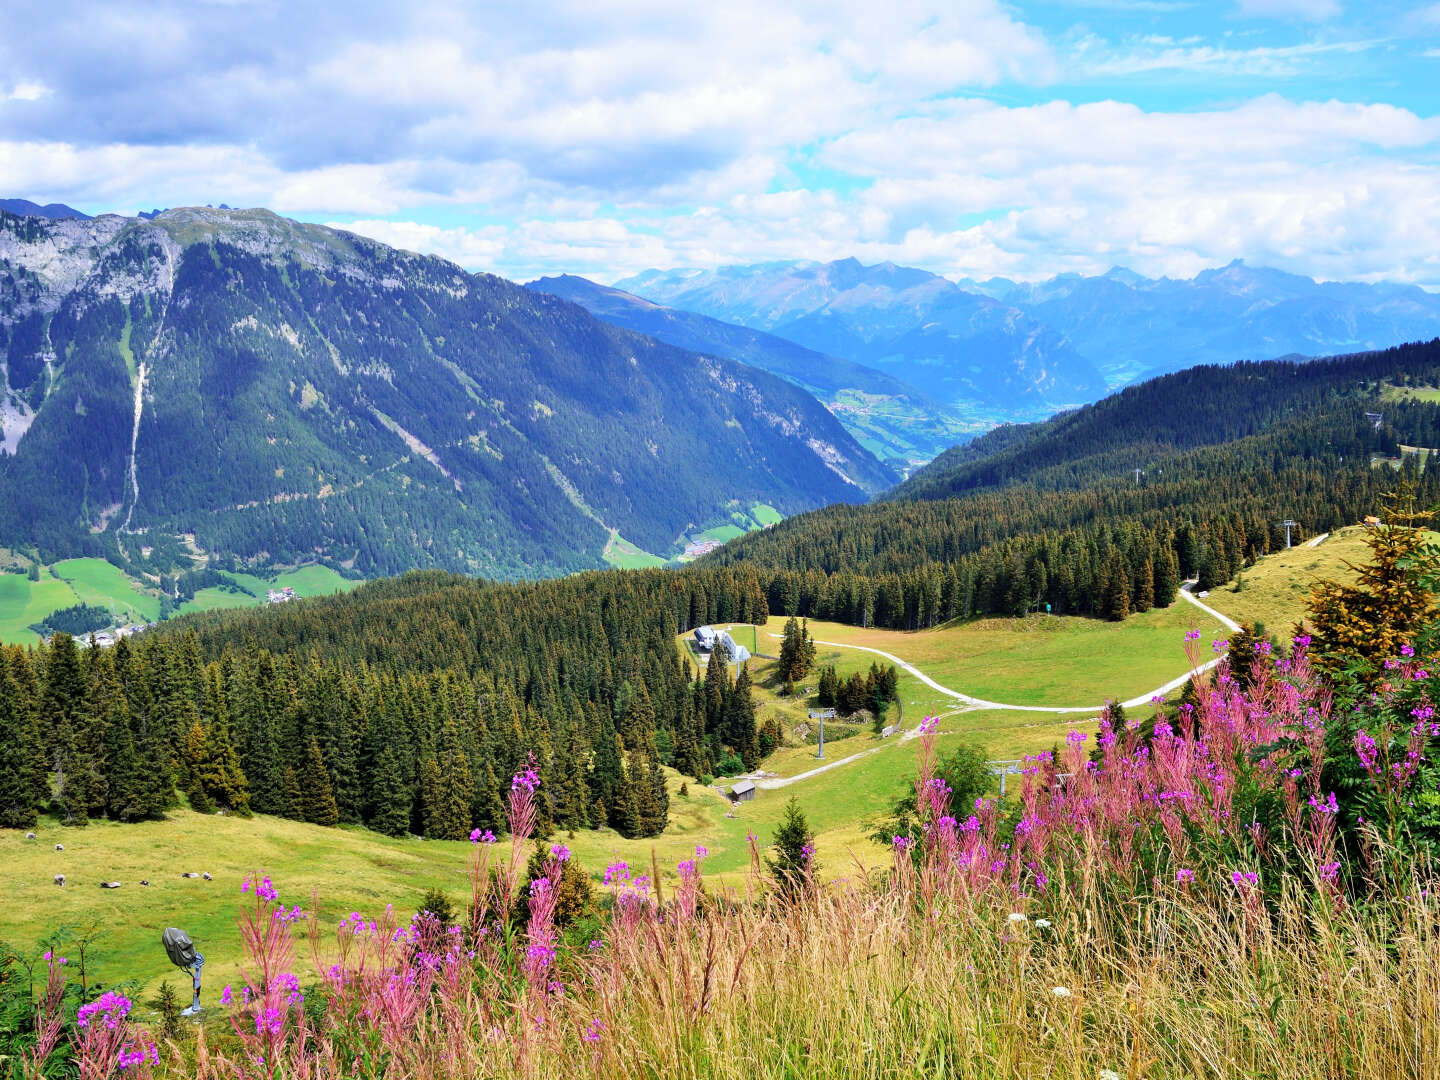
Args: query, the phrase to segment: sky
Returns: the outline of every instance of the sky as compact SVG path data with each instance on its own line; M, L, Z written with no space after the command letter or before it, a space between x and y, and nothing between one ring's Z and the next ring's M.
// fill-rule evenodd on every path
M453 3L278 0L51 0L32 17L8 21L0 46L0 194L67 203L90 213L224 202L331 224L518 280L569 271L609 282L640 270L796 259L892 261L956 277L1033 279L1126 266L1146 275L1186 276L1236 258L1325 279L1405 281L1440 289L1440 0L1016 0L731 0L713 4L612 0Z

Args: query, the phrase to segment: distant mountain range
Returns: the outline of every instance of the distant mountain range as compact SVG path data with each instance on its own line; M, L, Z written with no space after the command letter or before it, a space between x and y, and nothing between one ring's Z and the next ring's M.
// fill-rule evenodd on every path
M1041 283L1019 284L1002 279L962 284L1011 305L1062 334L1117 384L1206 363L1268 359L1294 354L1313 356L1365 351L1440 336L1440 296L1411 285L1323 282L1273 269L1251 267L1238 260L1222 268L1203 271L1191 279L1150 279L1119 268L1097 277L1062 275Z
M1058 332L994 297L966 291L937 274L887 263L866 267L853 258L829 263L773 263L702 270L649 271L616 283L616 287L656 302L771 333L814 350L870 366L911 384L940 401L972 408L992 417L1038 417L1103 395L1107 382L1095 366Z
M0 198L0 210L13 214L43 217L53 219L75 219L88 220L90 216L64 204L54 203L42 206L24 198Z
M1099 276L1064 275L1029 285L1001 278L953 283L928 272L887 263L869 267L849 259L830 263L783 262L700 270L645 271L616 285L649 300L770 332L816 349L879 368L919 387L955 408L994 419L1039 419L1061 406L1097 399L1106 389L1204 363L1362 351L1440 336L1440 295L1397 284L1326 283L1237 261L1187 280L1147 278L1120 268Z
M892 375L837 357L819 353L784 338L696 313L663 306L626 292L570 274L533 281L525 287L576 302L603 320L703 354L731 358L773 373L808 390L823 402L855 437L876 455L906 473L974 433L978 425L965 422L956 411Z
M344 232L290 221L265 211L187 208L140 218L55 219L0 213L0 545L40 550L44 557L96 553L159 572L193 548L258 566L323 560L374 575L431 565L502 577L535 577L603 565L602 554L622 540L661 556L675 553L686 535L743 516L762 503L787 514L835 501L858 501L899 478L860 445L817 400L788 381L730 360L703 357L600 321L577 305L433 258L409 254Z

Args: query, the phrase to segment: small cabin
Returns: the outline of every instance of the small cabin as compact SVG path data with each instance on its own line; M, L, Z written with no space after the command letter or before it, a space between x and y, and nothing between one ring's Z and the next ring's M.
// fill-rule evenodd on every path
M738 782L731 787L729 797L732 802L746 802L751 801L755 798L757 790L754 781L746 779Z

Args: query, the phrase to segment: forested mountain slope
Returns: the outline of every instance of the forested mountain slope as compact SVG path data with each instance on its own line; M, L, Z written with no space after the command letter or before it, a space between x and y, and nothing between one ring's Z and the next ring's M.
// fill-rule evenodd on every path
M143 220L107 216L86 221L0 215L0 423L0 542L56 554L117 554L132 562L181 533L203 549L259 564L324 559L373 574L431 565L507 577L547 575L596 565L612 529L650 551L668 552L687 529L727 518L734 504L768 503L787 513L838 500L857 501L894 479L814 398L779 378L730 361L704 358L598 321L577 305L334 230L298 224L267 212L190 208Z
M834 506L793 518L762 534L739 539L708 558L715 564L750 565L772 574L772 607L890 626L923 626L959 615L1024 612L1048 604L1056 611L1115 616L1165 600L1180 576L1199 576L1202 588L1227 580L1244 564L1284 543L1283 520L1296 520L1299 538L1351 523L1376 510L1382 494L1408 479L1428 505L1440 500L1440 471L1420 468L1425 456L1405 449L1440 446L1440 403L1401 384L1440 386L1440 341L1304 365L1280 362L1194 369L1150 382L1046 423L998 430L935 461L885 500L860 507Z
M772 334L656 303L616 288L607 287L570 274L532 281L525 287L558 296L581 305L601 319L692 351L736 360L775 374L809 391L826 404L848 430L877 455L908 472L912 466L929 460L967 437L967 426L945 405L893 375L836 356L823 354Z

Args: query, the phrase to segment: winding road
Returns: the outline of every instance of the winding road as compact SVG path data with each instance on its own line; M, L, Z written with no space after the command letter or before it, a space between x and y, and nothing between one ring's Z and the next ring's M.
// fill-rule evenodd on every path
M865 652L885 658L926 685L960 703L961 707L946 715L981 709L1014 711L1052 714L1097 714L1106 706L1100 705L1060 707L1010 704L990 701L965 694L942 685L902 658L876 648L815 639L816 644ZM790 777L761 777L749 774L758 788L769 790L778 789L854 762L879 751L884 747L874 747ZM1191 592L1195 581L1187 581L1181 584L1180 596L1215 619L1232 632L1240 631L1240 625L1229 617L1205 604ZM1154 697L1164 695L1182 687L1193 675L1187 672L1153 690L1121 703L1122 707L1128 709L1149 704ZM1219 656L1201 666L1196 673L1207 671L1219 663ZM919 728L911 728L902 734L901 741L909 740L917 734Z

